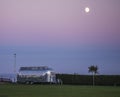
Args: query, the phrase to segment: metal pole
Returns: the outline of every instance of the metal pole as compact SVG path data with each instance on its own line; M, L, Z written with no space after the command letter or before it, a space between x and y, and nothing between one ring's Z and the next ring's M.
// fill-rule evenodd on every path
M16 52L14 55L14 73L15 77L14 78L14 82L16 82Z
M16 54L14 54L14 74L16 74Z

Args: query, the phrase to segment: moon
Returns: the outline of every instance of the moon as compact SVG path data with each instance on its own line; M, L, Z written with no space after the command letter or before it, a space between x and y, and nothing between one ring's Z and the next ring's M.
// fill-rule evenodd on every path
M91 10L87 7L85 9L86 14L87 13Z

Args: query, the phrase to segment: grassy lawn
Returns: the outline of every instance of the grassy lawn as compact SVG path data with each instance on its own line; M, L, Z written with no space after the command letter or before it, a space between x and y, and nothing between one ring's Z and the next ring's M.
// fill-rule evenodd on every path
M0 85L0 97L120 97L120 87L110 86L93 86L95 87L89 86L80 86L64 85L59 86L61 85L21 85L9 84L7 85L3 84L5 85Z

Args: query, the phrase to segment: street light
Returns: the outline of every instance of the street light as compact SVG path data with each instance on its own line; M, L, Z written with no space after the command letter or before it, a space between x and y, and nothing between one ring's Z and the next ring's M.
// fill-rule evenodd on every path
M14 73L15 77L14 78L14 82L16 82L16 52L14 55Z

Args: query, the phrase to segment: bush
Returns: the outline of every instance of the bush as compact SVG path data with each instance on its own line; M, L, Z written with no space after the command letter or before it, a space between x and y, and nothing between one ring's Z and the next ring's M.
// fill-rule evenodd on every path
M56 77L62 80L63 84L80 85L92 85L92 75L84 75L70 74L57 74ZM111 85L120 86L120 75L96 75L95 78L95 85Z

